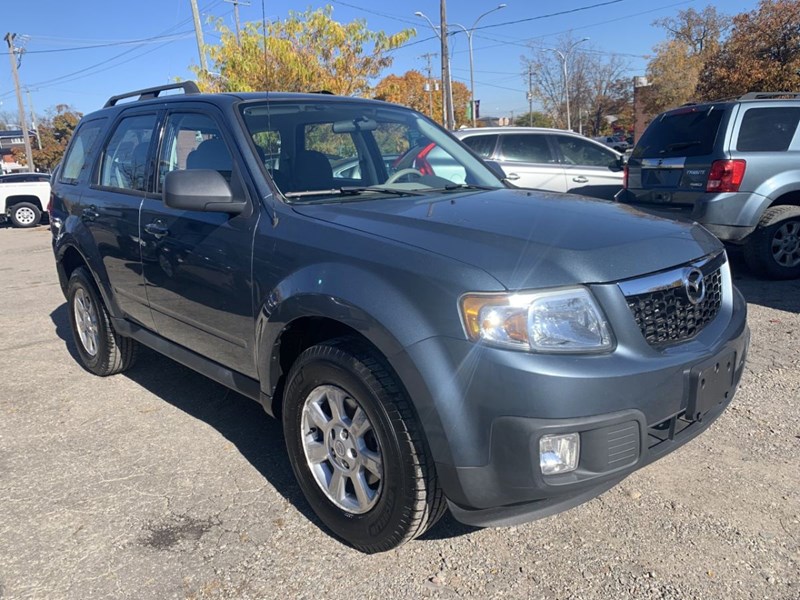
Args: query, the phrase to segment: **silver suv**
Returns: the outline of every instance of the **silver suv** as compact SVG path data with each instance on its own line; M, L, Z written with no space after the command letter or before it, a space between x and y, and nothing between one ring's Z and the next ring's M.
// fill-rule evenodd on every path
M745 259L752 270L770 278L785 279L800 277L800 132L800 93L751 93L734 100L688 105L663 113L653 120L636 145L628 164L625 188L616 195L617 200L657 215L688 218L703 225L723 241L743 245Z
M623 181L623 168L622 155L600 143L569 131L545 128L521 127L501 128L460 129L453 134L484 159L495 162L502 168L507 180L520 187L556 192L567 192L610 200L621 189Z

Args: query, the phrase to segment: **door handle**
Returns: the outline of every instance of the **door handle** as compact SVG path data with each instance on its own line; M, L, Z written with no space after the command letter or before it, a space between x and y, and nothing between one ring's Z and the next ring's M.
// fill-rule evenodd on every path
M161 239L169 234L169 230L167 226L159 220L146 224L144 228L147 233L153 235L157 239Z
M94 205L90 205L89 207L83 209L81 214L83 220L94 221L100 216L96 209L98 208Z
M515 181L520 179L519 175L515 173L510 173L506 174L505 179L509 181Z
M586 183L589 181L587 177L581 175L581 176L574 177L572 178L573 182L580 183Z

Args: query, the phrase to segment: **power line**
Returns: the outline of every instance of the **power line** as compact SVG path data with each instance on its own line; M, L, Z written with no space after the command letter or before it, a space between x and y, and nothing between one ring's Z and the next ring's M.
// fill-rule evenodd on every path
M108 47L131 45L143 45L151 43L158 43L161 41L175 41L185 38L192 34L191 30L176 34L163 36L157 36L135 40L130 40L104 43L75 47L60 48L44 50L24 50L25 55L34 54L38 54L75 51ZM9 52L0 52L3 56Z

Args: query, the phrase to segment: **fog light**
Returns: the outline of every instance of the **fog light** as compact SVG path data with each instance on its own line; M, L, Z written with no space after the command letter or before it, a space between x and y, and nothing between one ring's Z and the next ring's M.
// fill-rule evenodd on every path
M540 467L543 474L547 475L565 473L577 469L580 449L580 437L578 433L570 433L558 435L545 435L539 440Z

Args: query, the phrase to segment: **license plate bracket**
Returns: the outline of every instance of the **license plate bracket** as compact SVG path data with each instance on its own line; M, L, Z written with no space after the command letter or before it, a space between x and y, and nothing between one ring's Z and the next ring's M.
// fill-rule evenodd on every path
M717 405L728 400L733 392L733 385L737 353L733 351L719 355L692 368L690 376L691 386L686 412L686 418L690 420L699 420L706 413Z

